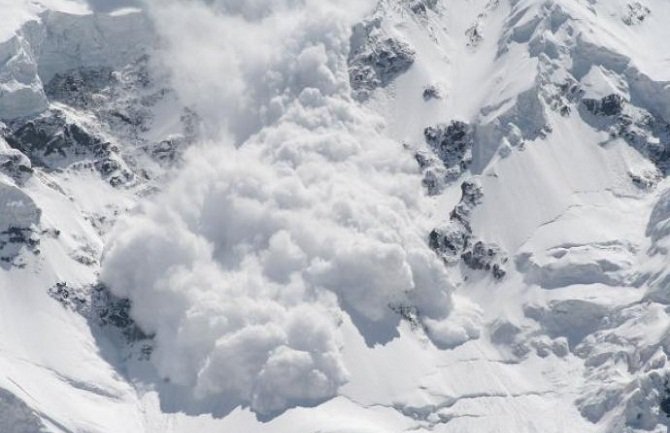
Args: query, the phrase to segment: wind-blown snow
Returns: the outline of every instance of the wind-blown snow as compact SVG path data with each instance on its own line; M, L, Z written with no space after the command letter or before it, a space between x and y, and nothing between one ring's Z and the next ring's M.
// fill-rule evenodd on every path
M509 432L662 433L670 420L670 275L667 258L670 247L670 113L667 52L661 42L670 36L668 0L167 0L0 0L0 319L0 430L110 433L125 432Z
M133 301L132 316L145 331L156 335L157 349L152 358L160 373L170 380L192 388L197 399L217 395L242 401L263 415L283 410L294 404L311 404L334 396L347 377L347 368L341 357L338 324L347 313L359 324L372 323L391 333L400 321L399 308L416 308L436 343L449 346L471 339L473 332L443 322L450 310L450 284L444 266L426 244L427 229L420 223L424 204L419 174L411 155L400 144L380 136L381 120L351 101L346 62L352 18L342 11L361 9L358 2L217 2L213 6L174 4L154 8L168 28L176 21L198 30L187 35L167 33L170 59L174 60L177 89L204 114L212 140L192 150L177 180L155 201L117 227L105 254L102 279L118 295ZM225 120L231 139L215 123Z

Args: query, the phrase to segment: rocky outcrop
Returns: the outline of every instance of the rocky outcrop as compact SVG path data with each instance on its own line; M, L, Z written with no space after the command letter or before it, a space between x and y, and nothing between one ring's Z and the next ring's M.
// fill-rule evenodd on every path
M152 337L144 333L131 318L130 313L131 304L129 300L115 297L104 284L98 284L92 287L82 287L70 286L66 281L56 283L47 291L51 297L65 307L79 313L90 321L93 325L119 332L129 343L140 342L143 347L142 351L148 356L151 351L149 341Z
M593 114L599 116L615 116L622 113L625 101L619 94L610 94L599 100L593 99L583 99L582 102L588 111Z
M470 222L472 210L480 203L483 196L481 188L477 182L471 181L464 181L461 186L462 196L460 202L451 212L449 221L444 225L435 229L430 232L428 242L430 247L450 266L461 262L467 267L473 270L482 270L491 273L495 279L500 280L506 275L504 264L509 260L502 250L495 244L491 244L475 239Z
M440 125L433 127L429 127L424 130L424 136L427 144L443 163L447 171L447 178L455 179L468 168L472 161L472 149L474 142L474 128L465 122L457 121L453 121L448 125Z
M651 111L634 105L628 102L621 96L617 94L610 94L598 100L594 99L582 99L583 110L581 110L582 118L589 124L598 129L608 131L611 139L621 138L627 143L653 162L665 176L670 171L670 124L660 115L655 114Z
M415 51L409 44L385 32L382 26L380 17L356 25L353 29L351 40L351 51L348 59L350 82L355 97L361 100L367 99L375 89L387 86L397 77L407 71L414 64Z
M637 25L643 23L646 19L651 13L650 9L639 1L635 1L627 4L626 9L623 15L622 19L625 24L630 26Z
M464 263L470 268L476 270L481 270L490 271L495 279L501 279L507 274L502 265L507 262L507 258L502 256L500 248L494 244L486 244L481 241L477 241L472 247L472 248L464 252L461 257Z
M469 167L472 161L472 150L474 142L474 129L469 124L459 121L453 121L448 125L438 125L424 129L424 137L430 151L419 150L415 153L415 157L424 175L423 183L430 195L439 194L446 185L459 178Z
M0 267L23 266L25 259L21 253L39 254L39 225L41 217L41 211L29 196L15 186L0 182Z
M75 15L58 12L44 12L39 20L29 21L12 38L0 43L0 59L4 59L0 66L0 119L9 120L38 114L48 109L49 103L44 87L55 75L74 69L94 67L120 68L141 58L154 43L150 25L142 13Z
M424 101L429 101L435 99L442 99L442 93L438 86L434 85L429 85L424 88L422 95Z
M6 129L0 125L0 173L4 174L13 180L18 185L22 185L33 173L32 165L29 158L19 151L10 147L1 136L7 133Z
M12 123L9 134L4 138L10 146L28 157L34 166L50 170L61 170L76 164L83 164L88 165L96 170L113 185L117 185L131 181L134 176L128 169L118 154L119 149L101 135L96 133L70 116L65 112L53 109L31 120Z

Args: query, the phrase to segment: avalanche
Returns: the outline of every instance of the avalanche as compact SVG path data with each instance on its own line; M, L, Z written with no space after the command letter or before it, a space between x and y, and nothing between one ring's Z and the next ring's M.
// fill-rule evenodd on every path
M168 1L0 0L0 347L0 432L376 432L663 432L670 426L669 302L670 166L670 67L662 41L670 39L670 3L663 0L340 0Z

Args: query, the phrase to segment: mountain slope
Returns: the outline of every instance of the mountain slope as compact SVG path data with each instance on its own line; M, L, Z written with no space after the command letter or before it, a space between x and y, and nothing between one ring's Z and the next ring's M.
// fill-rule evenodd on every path
M248 2L221 0L210 2L148 2L141 8L92 13L86 4L67 1L0 5L11 17L0 33L0 132L0 430L10 432L187 432L191 431L456 432L603 432L666 431L668 427L668 262L670 99L665 48L670 5L663 1L471 0Z

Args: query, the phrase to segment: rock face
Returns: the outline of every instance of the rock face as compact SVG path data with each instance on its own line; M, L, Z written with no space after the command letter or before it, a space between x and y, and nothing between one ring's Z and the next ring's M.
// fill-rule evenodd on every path
M356 97L363 100L368 98L377 87L387 87L394 79L408 70L414 62L415 52L413 48L405 42L386 33L382 26L382 21L379 17L359 24L354 27L351 39L351 50L348 62L351 87Z
M507 274L502 265L507 261L506 257L501 259L501 252L499 246L492 244L486 244L481 241L477 241L469 250L465 251L462 255L463 262L470 268L476 270L481 270L490 271L495 279L501 279Z
M492 274L495 279L501 280L507 273L503 265L509 260L497 244L488 244L475 238L471 225L471 214L474 208L481 203L483 196L481 187L477 182L469 180L461 184L462 197L459 203L451 212L449 221L442 226L434 229L430 232L428 241L431 248L449 265L453 265L462 261L464 265L473 270L483 270Z
M599 100L589 99L584 99L583 102L588 111L595 115L604 116L615 116L622 113L625 101L619 94L612 94L606 96Z
M445 187L459 178L468 170L472 162L472 151L474 143L474 129L469 124L459 121L453 121L449 124L425 128L423 135L428 149L416 151L414 156L423 174L423 184L429 195L439 195Z
M25 28L25 33L19 34L7 41L0 43L0 58L4 62L0 67L0 119L14 118L38 113L48 108L48 102L42 86L42 82L38 74L37 67L36 54L28 40L29 35L33 29L34 24Z
M599 129L608 131L612 139L621 138L643 155L651 160L662 172L667 174L670 167L670 124L660 115L641 107L629 103L621 96L617 94L609 94L598 100L586 98L581 101L586 113L582 117L588 123Z
M0 267L7 267L13 265L21 266L23 261L19 254L23 252L35 254L39 254L39 225L41 217L41 211L30 197L18 188L0 181Z
M63 169L74 164L88 163L113 185L117 185L131 181L133 176L118 155L118 148L113 145L102 137L93 133L84 126L79 124L62 111L52 110L24 123L20 122L14 125L14 130L5 137L8 144L28 157L34 165L51 170Z
M5 131L4 133L0 132L0 172L6 175L20 185L24 183L31 175L33 173L32 164L29 158L21 152L19 150L11 148L1 136L9 134Z
M470 165L472 161L472 149L474 142L474 130L469 124L459 121L453 121L448 125L439 125L435 127L429 127L424 130L424 135L426 142L430 148L442 162L446 170L446 176L448 182L459 177Z
M73 69L106 66L112 68L125 66L142 57L154 42L150 27L143 14L133 13L114 15L73 15L57 12L45 12L38 21L31 21L24 25L17 35L0 44L0 57L4 63L0 65L0 120L13 119L38 114L48 109L48 98L43 86L57 74Z
M642 24L645 20L651 14L651 10L649 8L639 1L634 1L636 2L631 2L626 5L626 9L622 18L622 19L625 24L630 26Z

